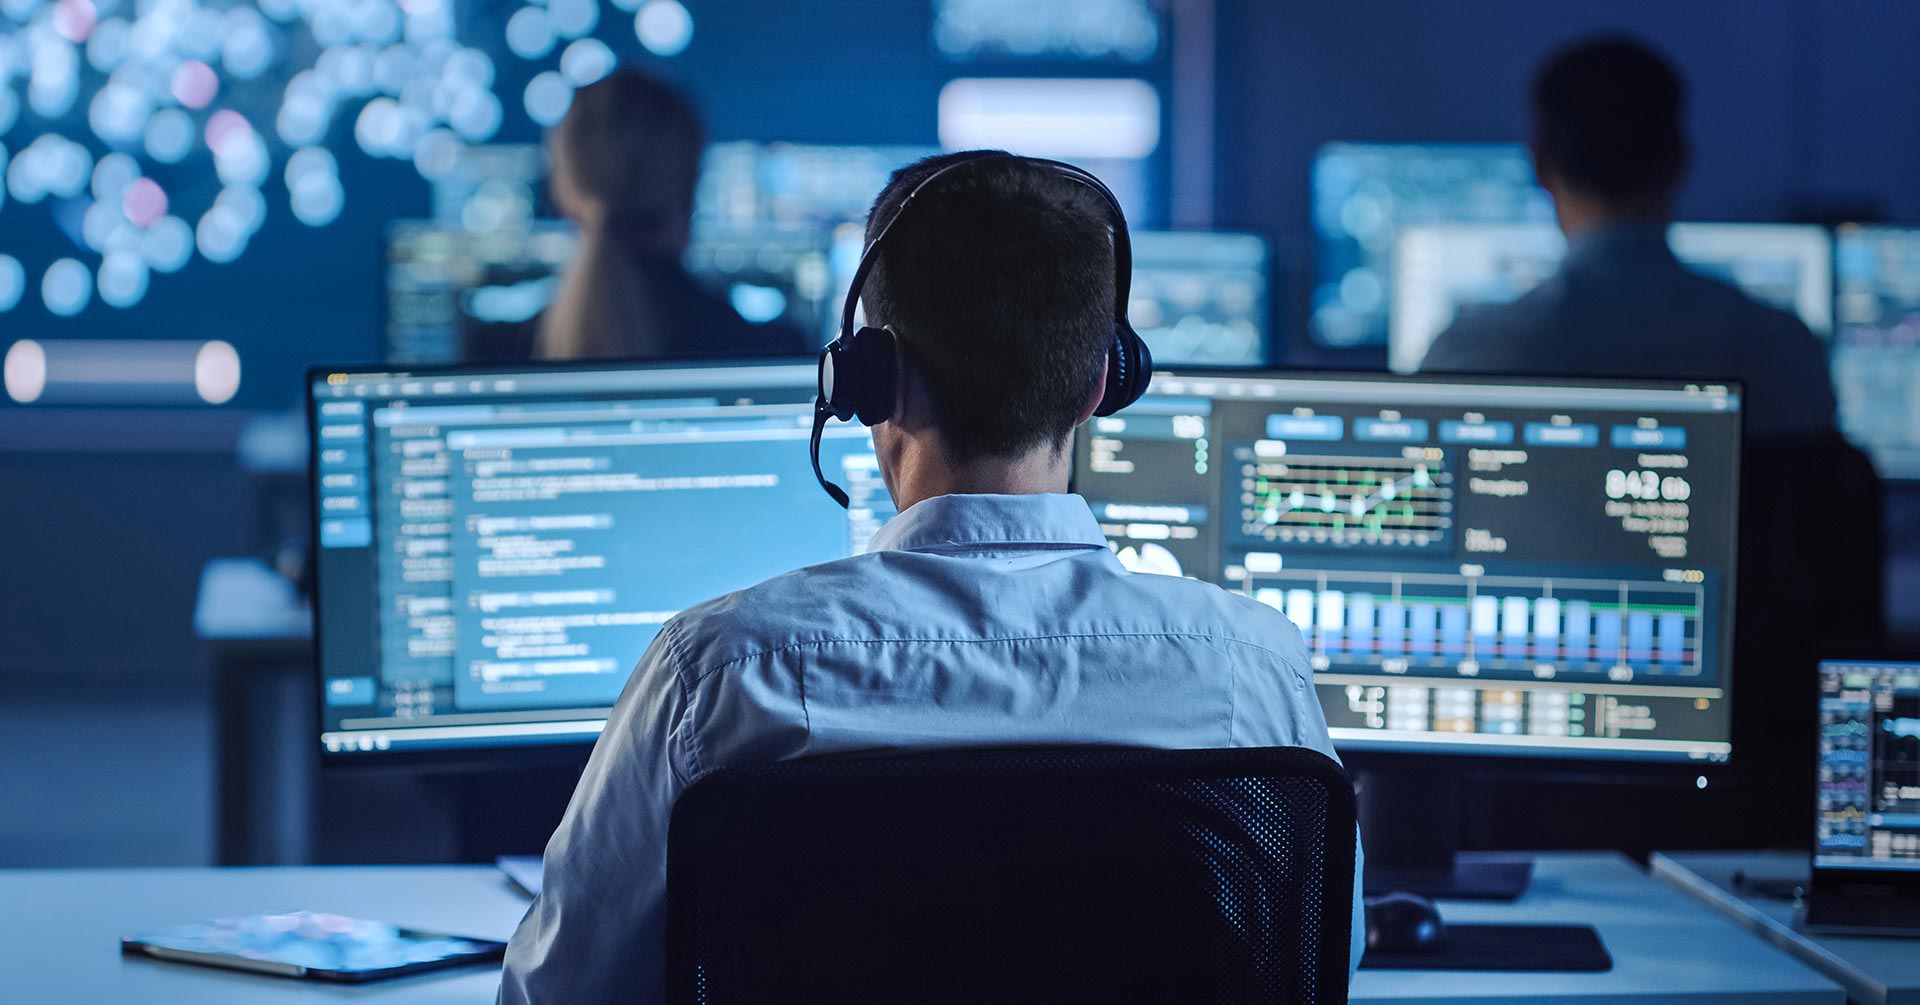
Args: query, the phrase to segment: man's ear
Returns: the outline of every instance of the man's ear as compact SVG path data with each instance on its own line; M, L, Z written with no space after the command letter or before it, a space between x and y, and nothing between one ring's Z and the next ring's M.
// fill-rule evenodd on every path
M1088 398L1084 401L1075 424L1076 428L1091 419L1103 400L1108 381L1109 368L1111 364L1111 355L1103 353L1101 365Z

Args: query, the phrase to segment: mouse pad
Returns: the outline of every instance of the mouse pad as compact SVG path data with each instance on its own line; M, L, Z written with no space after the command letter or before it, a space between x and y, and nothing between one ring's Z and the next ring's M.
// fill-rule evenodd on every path
M1404 969L1427 970L1596 972L1611 970L1612 960L1593 927L1581 925L1504 925L1448 924L1446 946L1432 953L1384 953L1369 949L1360 963L1361 969Z

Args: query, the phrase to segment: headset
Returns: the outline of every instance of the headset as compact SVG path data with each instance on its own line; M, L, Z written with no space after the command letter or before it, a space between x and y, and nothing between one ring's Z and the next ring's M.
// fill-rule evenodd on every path
M1114 335L1108 351L1106 382L1095 416L1109 416L1140 399L1148 387L1152 372L1151 352L1127 319L1132 271L1130 238L1123 210L1110 189L1087 170L1060 161L1023 157L999 151L980 151L939 168L913 188L866 247L853 274L841 314L840 334L819 355L817 395L810 447L814 473L825 491L844 508L850 506L847 493L824 476L820 460L821 439L828 417L873 426L891 419L899 377L899 344L890 328L864 326L855 330L854 321L864 283L877 262L883 243L917 198L950 173L988 163L1022 163L1046 168L1097 193L1108 210L1116 269Z

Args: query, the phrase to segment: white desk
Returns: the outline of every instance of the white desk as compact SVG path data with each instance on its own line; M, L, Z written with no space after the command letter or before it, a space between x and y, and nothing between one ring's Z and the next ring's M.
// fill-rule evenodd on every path
M506 940L528 905L490 866L312 868L0 871L0 997L9 1002L90 1005L253 1005L266 1002L340 1000L475 1005L494 1002L499 972L490 966L438 972L360 986L323 984L120 956L118 938L175 923L278 910L320 910L458 934Z
M179 922L273 910L322 910L481 937L507 938L527 905L492 868L465 866L90 871L0 871L0 983L9 1002L135 1003L146 1005L221 1005L288 1000L373 1000L418 1003L484 1003L493 1001L498 975L489 968L431 974L361 987L317 984L119 956L119 936ZM1616 960L1615 970L1597 975L1390 971L1362 971L1353 988L1352 1001L1517 1005L1522 1002L1619 1003L1838 1005L1845 999L1840 987L1612 854L1543 855L1531 894L1517 904L1444 904L1451 920L1497 922L1584 922L1596 925Z
M1838 985L1681 894L1658 883L1628 859L1615 853L1553 853L1540 855L1529 892L1516 903L1442 901L1442 915L1449 922L1510 923L1584 923L1595 927L1614 960L1613 970L1601 973L1507 973L1361 970L1352 985L1351 1002L1413 1002L1452 1005L1541 1002L1617 1005L1635 1002L1699 1005L1841 1003L1846 996Z
M1753 895L1732 883L1735 871L1743 872L1750 880L1806 882L1810 869L1807 852L1690 852L1656 853L1651 861L1653 874L1694 896L1845 986L1852 1001L1865 1005L1920 1005L1920 939L1805 934L1793 928L1794 906L1790 901Z

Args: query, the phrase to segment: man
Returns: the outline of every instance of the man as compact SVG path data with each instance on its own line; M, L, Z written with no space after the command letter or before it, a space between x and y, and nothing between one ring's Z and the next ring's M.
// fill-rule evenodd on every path
M1631 38L1604 38L1575 45L1551 58L1535 81L1532 99L1532 153L1539 182L1552 196L1570 250L1560 272L1511 305L1480 310L1458 320L1435 340L1422 364L1422 370L1559 375L1737 378L1746 384L1749 433L1759 439L1816 437L1834 431L1835 405L1824 347L1798 319L1755 302L1731 286L1688 271L1675 259L1664 238L1673 200L1688 160L1682 125L1684 84L1662 56Z
M1296 745L1332 752L1297 629L1252 599L1190 580L1126 573L1108 547L1089 508L1068 490L1072 433L1100 404L1114 331L1115 265L1108 211L1094 190L1032 162L996 157L951 172L918 196L883 245L862 293L869 323L893 329L901 363L892 417L872 428L881 473L899 510L862 556L806 568L685 611L666 625L629 681L547 853L543 891L511 942L500 1000L510 1003L657 998L663 991L666 834L673 801L703 775L727 766L874 748L1109 742L1175 748ZM870 241L918 184L960 155L943 155L898 171L878 199L867 227ZM1353 959L1357 962L1365 931L1356 902Z
M560 210L579 226L579 246L540 322L533 350L537 358L690 358L803 355L818 346L799 329L780 320L755 325L741 318L726 301L701 287L681 263L690 239L690 220L705 137L693 108L671 88L632 69L622 68L576 92L564 119L548 134L552 195Z

